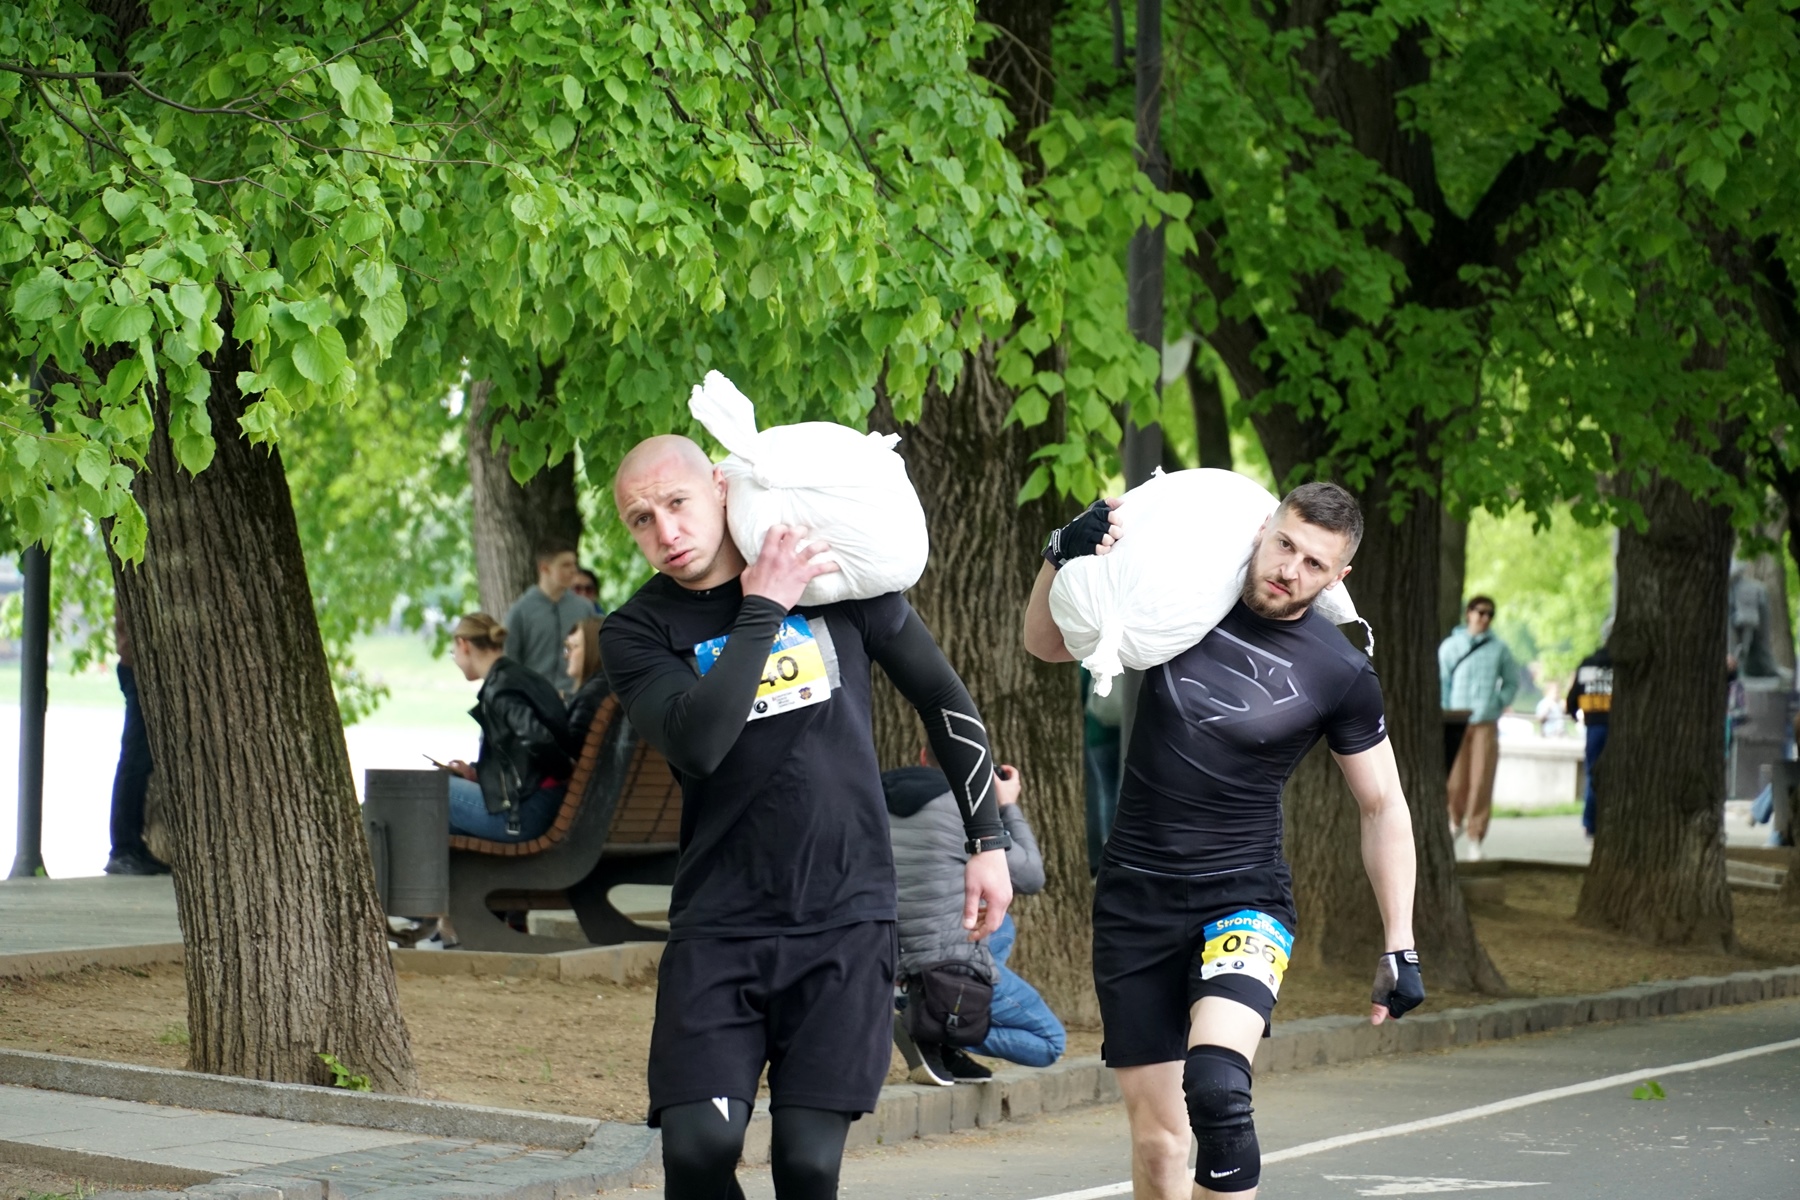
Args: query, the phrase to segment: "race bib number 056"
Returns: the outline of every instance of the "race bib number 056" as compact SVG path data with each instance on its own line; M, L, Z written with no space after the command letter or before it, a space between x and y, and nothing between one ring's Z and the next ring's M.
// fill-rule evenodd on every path
M824 661L816 638L805 616L791 615L782 623L770 653L748 719L755 720L821 703L830 697L831 691ZM707 674L723 652L728 637L720 637L695 645L697 669L701 675Z
M1252 910L1243 910L1204 926L1201 977L1210 979L1227 974L1241 974L1263 983L1276 997L1287 968L1292 947L1292 936L1273 916Z

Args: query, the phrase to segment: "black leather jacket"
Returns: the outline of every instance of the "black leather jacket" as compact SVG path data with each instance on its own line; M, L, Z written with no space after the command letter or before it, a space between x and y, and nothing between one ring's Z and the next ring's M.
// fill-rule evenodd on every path
M507 657L495 661L480 690L476 706L469 711L483 731L476 771L488 811L494 813L511 811L551 780L568 780L577 748L572 748L565 707L551 682Z

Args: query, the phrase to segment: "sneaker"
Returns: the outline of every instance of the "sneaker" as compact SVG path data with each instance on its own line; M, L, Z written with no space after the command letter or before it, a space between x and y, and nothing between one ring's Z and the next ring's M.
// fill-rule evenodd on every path
M953 1078L959 1082L973 1082L991 1079L993 1075L992 1070L959 1048L953 1047L943 1047L941 1056L943 1063Z
M905 1027L903 1014L896 1013L893 1026L893 1038L907 1065L909 1077L915 1083L940 1086L954 1086L955 1080L942 1059L943 1048L931 1043L922 1044L915 1042Z
M109 875L132 876L145 876L166 875L171 873L171 867L142 850L130 850L111 854L103 872Z
M1467 848L1466 861L1472 863L1481 862L1483 858L1481 841L1471 840L1468 844Z

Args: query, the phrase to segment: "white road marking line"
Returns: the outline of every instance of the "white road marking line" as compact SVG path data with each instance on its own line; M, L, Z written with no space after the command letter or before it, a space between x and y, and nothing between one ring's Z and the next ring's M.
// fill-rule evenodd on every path
M1751 1047L1699 1060L1644 1069L1537 1092L1432 1117L1306 1143L1262 1156L1264 1166L1364 1143L1444 1127L1560 1099L1601 1091L1659 1076L1701 1071L1764 1055L1800 1048L1800 1038ZM1131 1193L1132 1184L1124 1182L1035 1198L1039 1200L1097 1200Z
M1357 1195L1374 1197L1508 1189L1547 1186L1547 1182L1498 1181L1434 1177L1409 1177L1386 1175L1324 1175L1323 1179L1333 1181L1377 1183L1377 1187L1357 1189Z

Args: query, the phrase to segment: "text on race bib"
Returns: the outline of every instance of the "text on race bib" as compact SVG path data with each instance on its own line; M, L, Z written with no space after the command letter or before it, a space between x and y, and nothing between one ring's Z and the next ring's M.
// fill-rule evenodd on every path
M1243 975L1263 983L1276 997L1287 968L1292 947L1292 936L1279 921L1265 913L1246 909L1206 925L1203 930L1202 979L1210 979L1227 974Z
M807 618L796 614L787 617L778 631L753 702L749 720L756 720L824 702L832 694L823 657ZM694 648L698 672L703 676L709 672L724 650L728 638L723 636L697 644Z

